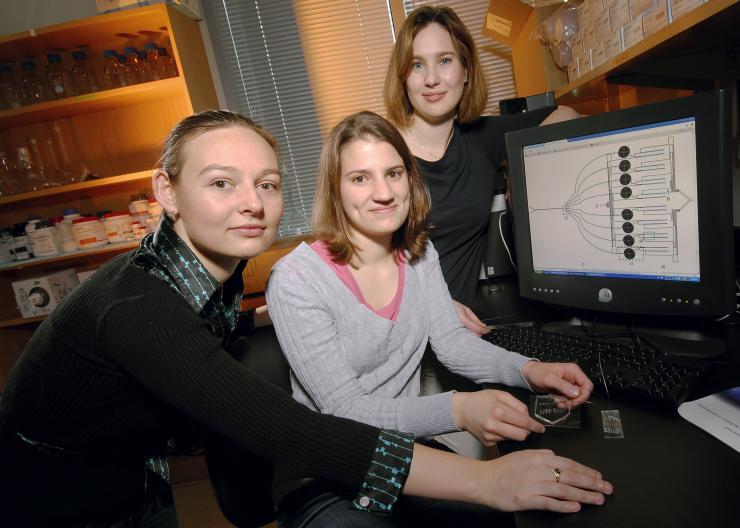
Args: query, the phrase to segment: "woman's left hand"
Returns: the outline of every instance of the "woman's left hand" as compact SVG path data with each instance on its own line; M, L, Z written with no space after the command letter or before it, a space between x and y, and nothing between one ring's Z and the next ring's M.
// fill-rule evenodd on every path
M522 368L522 373L530 385L537 391L546 392L556 391L568 399L571 406L577 406L587 401L594 387L593 383L575 363L546 363L535 361L529 361Z

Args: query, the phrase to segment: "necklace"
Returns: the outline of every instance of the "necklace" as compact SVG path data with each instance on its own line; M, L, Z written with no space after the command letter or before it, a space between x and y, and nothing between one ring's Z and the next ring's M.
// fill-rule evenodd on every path
M430 157L435 161L440 160L444 155L451 141L454 129L454 126L451 126L449 133L447 137L444 145L440 154L434 152L423 145L416 137L410 127L408 130L409 135L416 146Z

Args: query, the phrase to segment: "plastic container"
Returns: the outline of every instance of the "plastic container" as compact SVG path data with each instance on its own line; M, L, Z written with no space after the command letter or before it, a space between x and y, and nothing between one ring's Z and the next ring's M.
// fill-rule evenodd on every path
M74 63L71 74L77 89L78 94L82 94L96 92L100 91L100 86L97 77L87 61L87 54L83 51L78 50L72 52Z
M147 199L146 199L135 195L131 197L132 200L128 206L129 212L133 215L148 213L148 203Z
M163 78L160 68L160 57L158 48L156 44L151 42L145 44L146 61L149 67L152 80L159 80Z
M126 86L124 75L124 66L119 62L118 55L114 49L106 49L103 53L104 60L103 69L103 79L105 88L110 89L118 88Z
M75 239L72 224L73 220L81 217L76 208L72 208L64 210L62 219L56 223L60 236L61 246L61 250L66 253L75 251L79 249Z
M48 85L50 89L51 96L56 99L60 99L72 96L76 94L76 90L70 72L64 65L60 54L56 53L47 54L48 67L46 75Z
M2 228L0 231L0 263L4 263L12 261L13 259L12 247L13 243L13 238L11 230L7 228Z
M108 240L102 222L96 217L82 217L72 220L72 227L75 240L79 249L87 249L102 246L108 244Z
M110 243L123 242L133 240L132 219L130 214L125 211L117 211L108 213L103 216L103 223L107 238Z
M147 233L147 228L145 224L138 220L134 220L132 223L132 229L135 240L142 240Z
M47 100L47 92L44 87L38 76L36 68L36 63L32 60L25 60L21 62L22 73L19 82L19 87L20 101L22 105L28 105L41 102Z
M29 250L32 257L37 255L35 245L36 227L43 219L37 216L38 217L32 217L28 219L24 227L25 232L29 242Z
M12 68L6 64L0 64L0 110L15 108L19 108L21 105L17 85L13 77Z
M51 220L42 220L36 224L33 240L33 249L35 257L46 257L59 255L61 251L61 239L57 228Z
M13 243L12 248L15 261L22 261L30 259L32 256L30 247L30 243L25 231L25 223L18 223L14 225L13 234Z
M178 74L177 66L173 56L169 55L169 54L166 48L160 47L158 50L160 58L160 78L176 77Z

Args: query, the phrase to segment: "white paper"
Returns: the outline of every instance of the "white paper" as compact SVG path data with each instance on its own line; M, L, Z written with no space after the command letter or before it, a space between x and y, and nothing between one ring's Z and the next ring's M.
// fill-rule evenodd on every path
M693 401L681 404L678 409L679 414L685 419L708 432L740 453L740 386Z

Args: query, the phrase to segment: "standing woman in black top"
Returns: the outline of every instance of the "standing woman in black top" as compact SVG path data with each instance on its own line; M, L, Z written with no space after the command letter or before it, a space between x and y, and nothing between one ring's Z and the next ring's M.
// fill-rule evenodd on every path
M495 466L413 445L411 436L312 412L269 383L251 373L225 351L241 323L239 309L245 260L265 250L274 240L282 210L281 183L274 138L248 119L227 111L208 111L185 118L168 135L153 181L154 192L166 213L155 234L147 236L136 250L114 258L75 290L37 329L11 373L0 402L0 520L9 526L99 527L176 526L165 457L168 440L192 422L212 429L272 463L279 478L322 477L353 490L355 508L390 513L399 493L474 502L500 509L540 508L574 512L583 503L601 504L612 487L595 471L546 451L511 456ZM553 468L558 468L559 482L553 480Z
M488 97L488 85L479 62L475 43L469 31L453 10L448 7L421 6L409 14L398 34L391 57L385 84L385 100L389 120L398 127L416 159L430 191L432 204L429 219L432 228L430 237L440 257L440 264L461 321L472 331L481 334L488 331L467 307L472 303L481 268L490 209L495 189L502 186L501 165L505 157L504 133L540 124L576 117L577 113L567 107L549 108L518 115L482 116Z

